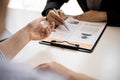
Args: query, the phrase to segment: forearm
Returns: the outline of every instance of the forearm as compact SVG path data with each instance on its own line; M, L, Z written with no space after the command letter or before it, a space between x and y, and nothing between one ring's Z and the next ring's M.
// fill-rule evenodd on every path
M61 65L58 67L57 68L55 71L57 71L68 77L68 80L96 80L96 79L85 74L79 73L72 71L67 68L63 67ZM54 67L54 69L55 69L55 68ZM59 70L58 71L58 69L59 69Z
M46 16L48 14L49 10L52 10L54 8L59 9L60 7L57 2L48 2L44 9L42 13L43 16Z
M96 80L96 79L91 77L84 74L73 72L70 77L70 80Z
M111 10L107 12L107 25L112 26L120 26L120 12L115 10Z
M16 33L10 38L1 43L0 44L0 48L5 55L5 56L9 58L13 58L26 44L30 41L29 36L28 29L29 31L28 27L25 27Z
M88 11L80 15L74 17L76 18L76 19L84 21L96 22L100 22L107 21L107 16L106 12L102 11L91 10L89 11Z

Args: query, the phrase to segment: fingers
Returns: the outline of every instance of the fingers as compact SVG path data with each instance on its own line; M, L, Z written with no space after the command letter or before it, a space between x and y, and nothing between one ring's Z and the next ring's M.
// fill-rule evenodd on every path
M49 64L47 63L43 63L45 64L41 64L35 68L39 69L44 68L48 68L49 66Z
M56 25L59 25L64 23L64 18L60 16L62 16L62 13L58 14L53 11L55 10L51 10L51 12L50 10L47 16L48 21L51 23L54 21Z
M36 29L40 31L38 31L41 36L41 39L43 39L47 37L51 34L52 31L55 31L54 27L55 29L55 23L53 21L52 24L48 26L44 25L45 24L40 24L39 29Z
M49 27L45 27L47 28L44 28L44 33L43 31L42 39L46 38L47 37L51 34L51 29Z
M53 33L54 31L55 33L55 22L52 22L50 26L50 27Z
M35 40L40 40L45 38L49 36L54 29L55 28L55 24L53 21L51 25L47 26L43 23L45 22L42 23L41 21L44 21L46 18L44 17L40 18L39 18L35 20L30 23L28 23L30 24L26 26L29 27L30 39Z
M58 63L54 62L50 62L52 63L45 63L41 64L38 66L37 66L40 70L41 68L44 69L52 69L55 70L53 69L58 68L54 66Z
M63 11L61 10L57 10L61 18L62 17L64 20L65 16L65 15Z
M51 33L52 31L49 26L46 28L46 37L48 37Z

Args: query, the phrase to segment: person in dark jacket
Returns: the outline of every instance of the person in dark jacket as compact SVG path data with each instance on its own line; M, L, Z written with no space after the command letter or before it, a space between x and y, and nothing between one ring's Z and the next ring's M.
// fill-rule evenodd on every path
M112 0L77 0L78 3L84 12L84 13L80 15L75 15L77 16L73 17L79 20L88 21L100 22L103 21L107 21L107 25L112 26L120 26L120 12L119 3L118 1L120 0L114 0L116 1ZM64 20L64 12L61 11L63 10L59 10L63 4L68 2L70 0L47 0L47 3L42 13L43 16L47 16L48 21L53 22L51 21L55 21L56 23L56 25L63 24ZM57 9L58 13L60 14L59 16L54 13L53 8Z

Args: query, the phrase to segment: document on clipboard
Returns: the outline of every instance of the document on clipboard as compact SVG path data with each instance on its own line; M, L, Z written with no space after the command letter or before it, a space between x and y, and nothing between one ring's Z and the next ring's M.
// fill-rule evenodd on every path
M76 19L75 19L71 16L69 16L65 21L66 26L69 28L69 31L65 29L67 28L64 27L64 25L60 25L57 27L55 32L51 32L53 33L47 38L42 41L38 42L41 44L49 45L54 46L65 48L81 51L91 53L95 47L100 38L104 31L106 27L106 22L92 22L80 21Z

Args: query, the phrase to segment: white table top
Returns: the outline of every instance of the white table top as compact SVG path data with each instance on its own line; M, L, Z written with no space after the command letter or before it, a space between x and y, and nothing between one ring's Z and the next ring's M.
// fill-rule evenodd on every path
M77 72L84 73L91 76L96 78L100 80L120 80L120 62L119 64L120 58L120 27L115 27L107 26L107 27L104 33L96 46L94 50L91 54L77 51L66 49L55 47L43 45L38 43L40 41L32 41L25 46L13 60L13 61L18 62L26 63L31 65L34 66L38 65L42 63L54 61L60 63L70 69ZM13 9L9 9L8 13L7 28L7 29L13 34L17 31L23 27L29 22L39 17L41 17L41 13L40 12L30 11L21 10Z

